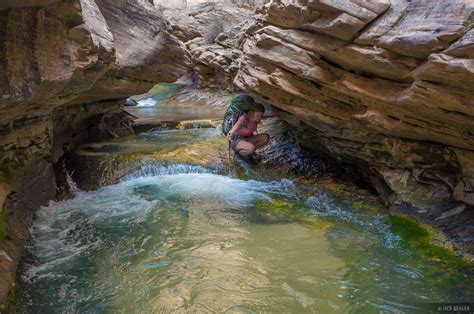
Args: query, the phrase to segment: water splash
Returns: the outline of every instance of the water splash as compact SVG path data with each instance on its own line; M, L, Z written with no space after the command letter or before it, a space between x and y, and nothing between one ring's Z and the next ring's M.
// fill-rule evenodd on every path
M154 163L146 162L142 162L141 166L135 165L140 169L124 176L121 180L122 182L142 178L155 177L169 175L178 174L201 173L212 173L212 170L197 165L181 164L174 164L164 165L158 162Z
M386 222L388 215L384 213L371 213L354 207L352 203L347 203L336 200L335 196L334 196L322 191L318 191L311 196L307 198L305 204L310 210L313 215L336 221L348 223L353 227L357 226L366 232L365 237L374 237L374 231L376 234L378 239L382 238L384 240L380 243L388 248L393 248L400 242L400 238L392 232Z
M38 267L30 267L24 276L25 281L41 274L49 276L54 268L67 262L76 257L100 247L104 239L97 231L97 226L103 226L109 224L125 226L140 220L150 212L157 210L156 206L162 204L189 202L216 202L237 208L241 208L252 205L255 199L262 198L270 198L272 193L281 195L286 194L289 184L288 180L281 182L271 182L245 181L215 174L203 167L178 164L164 167L149 165L140 171L129 175L123 178L122 182L90 192L79 192L74 199L58 202L53 202L47 207L43 207L38 211L36 220L31 229L33 241L29 248L30 252L44 262Z
M224 176L215 163L203 166L191 165L175 159L165 161L152 154L159 143L161 158L166 151L177 152L171 158L191 153L202 159L202 149L215 142L215 135L204 130L185 130L177 132L163 131L119 140L84 151L84 156L117 158L117 163L108 163L104 172L114 174L106 181L117 183L92 192L79 191L74 199L55 203L40 209L31 230L32 238L23 261L15 312L138 312L347 312L351 311L372 312L382 308L403 311L420 300L430 302L452 300L464 301L472 297L472 281L458 272L418 254L415 250L399 245L383 214L356 206L351 195L340 196L305 181L280 180L257 169L245 174L245 180ZM222 145L217 143L211 153L218 156ZM189 142L197 140L198 147L191 151ZM252 216L253 211L260 211L262 215ZM151 146L143 153L143 145ZM328 223L303 223L307 221Z
M74 196L83 191L77 186L77 185L75 181L72 178L69 172L70 171L65 171L66 175L66 182L68 186L69 190L72 194Z
M157 101L154 99L150 97L139 101L138 102L137 106L140 107L156 106L157 105Z

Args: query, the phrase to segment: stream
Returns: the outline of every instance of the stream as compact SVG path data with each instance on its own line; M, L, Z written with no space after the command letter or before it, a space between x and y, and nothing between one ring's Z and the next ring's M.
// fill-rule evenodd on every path
M78 191L73 199L52 203L39 210L31 230L32 238L23 257L12 313L91 313L114 312L126 313L181 312L255 313L260 312L325 313L420 312L434 302L468 302L474 300L474 282L467 266L452 259L435 256L404 238L405 234L374 195L348 184L341 184L329 179L320 180L286 175L243 162L229 161L226 139L215 128L193 128L189 129L165 129L83 146L75 154L82 166L75 176L87 187L100 186L96 190Z

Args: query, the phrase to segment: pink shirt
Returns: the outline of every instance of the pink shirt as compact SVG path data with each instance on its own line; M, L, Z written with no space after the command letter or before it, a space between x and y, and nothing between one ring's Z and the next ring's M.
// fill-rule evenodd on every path
M243 115L239 118L240 119L237 121L241 121L242 125L239 129L238 131L238 135L242 137L248 137L253 135L253 134L257 129L258 122L254 121L250 121L247 116Z

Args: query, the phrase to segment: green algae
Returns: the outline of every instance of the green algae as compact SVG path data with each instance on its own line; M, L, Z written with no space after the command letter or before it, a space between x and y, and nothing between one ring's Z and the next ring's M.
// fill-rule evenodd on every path
M464 279L457 268L422 254L415 244L394 247L385 243L393 239L393 233L389 231L391 225L379 202L359 193L357 189L327 180L322 183L307 179L292 180L297 188L296 194L284 188L273 193L261 186L244 208L228 208L212 198L185 200L184 196L167 195L162 211L154 219L161 224L151 228L152 224L135 223L130 236L124 235L124 230L129 230L128 224L126 228L118 228L113 238L157 240L162 233L167 239L177 239L177 242L166 240L166 243L176 243L177 247L190 247L192 251L184 252L185 259L166 266L186 265L185 272L181 266L175 273L184 274L186 278L193 278L188 272L200 267L199 261L209 262L212 257L218 262L210 265L221 270L223 258L230 258L232 267L241 260L252 266L257 265L260 274L268 265L268 278L278 283L275 295L286 304L275 304L263 310L289 313L288 295L308 306L312 305L304 299L313 296L318 307L338 300L353 308L351 312L380 312L373 306L382 300L395 300L401 304L413 304L422 295L431 301L463 288L471 281ZM201 164L205 166L230 166L229 175L246 181L278 182L279 176L267 169L263 173L258 165L228 160L228 147L224 137L190 139L178 131L171 136L149 138L129 137L127 140L115 140L79 152L79 159L106 166L105 172L120 178L141 164L158 162L159 165L171 162ZM125 281L106 273L99 275L109 282L112 277L118 285L142 275L146 280L137 280L137 290L142 288L152 272L149 269L160 271L166 267L149 267L151 264L160 266L160 261L146 259L139 267L145 265L146 273L135 272L136 268ZM163 247L162 241L144 245L138 240L134 252L153 246L153 257L168 251L173 260L177 250ZM321 207L316 209L327 216L323 219L309 209L313 203L304 203L316 190L329 199L321 199ZM147 186L134 191L149 202L155 202L164 192ZM37 284L27 289L20 285L19 294L23 294L25 289L34 299L49 291ZM120 256L122 252L128 257L131 251L125 247L115 254L107 254L107 259L98 256L96 260L104 260L105 269L110 269L108 255ZM202 250L195 250L192 241L202 241L197 232L203 232L206 243ZM418 239L430 235L416 229L408 232L408 238ZM337 213L332 216L332 207L347 210L349 215L339 219ZM136 305L126 291L115 299L127 300L126 303ZM242 272L235 272L233 267L224 280L238 273L238 287L242 281ZM104 289L83 288L94 297ZM222 244L209 247L206 242L223 239ZM333 268L340 277L328 276L327 267ZM136 231L139 230L150 230L151 238ZM293 308L293 312L303 312L313 308ZM45 300L56 300L56 290L51 289L52 296ZM175 295L163 290L166 301ZM188 261L191 257L196 262L188 267ZM280 269L288 279L274 271ZM102 171L88 171L100 176ZM326 294L334 282L333 292ZM153 285L165 276L158 276ZM394 264L400 265L400 270L394 269ZM174 292L184 286L174 286ZM82 167L82 169L96 169L95 167ZM130 260L139 260L135 254ZM234 246L238 254L232 254ZM286 278L282 286L280 278ZM253 285L257 276L251 278ZM199 131L188 137L199 135ZM113 227L107 225L107 232ZM204 255L195 257L201 251ZM101 299L97 304L106 303ZM33 305L46 302L29 303ZM468 282L460 286L461 281ZM189 283L194 287L195 281Z
M392 231L399 236L402 240L403 245L415 249L422 254L429 257L432 261L450 264L457 268L464 268L470 266L469 262L461 258L455 256L452 250L437 245L433 243L435 237L435 233L429 226L418 223L415 219L405 216L389 215L388 220Z
M323 186L331 192L336 194L340 194L342 195L350 193L350 191L348 191L348 187L347 185L335 182L331 179L326 179L328 180L322 181Z
M68 101L73 99L77 97L77 95L70 93L63 95L59 97L59 99Z
M283 199L275 198L270 200L266 199L260 199L255 202L255 208L252 219L264 223L271 223L294 222L302 223L308 225L310 225L325 230L332 226L332 223L323 219L315 217L306 212L304 207L294 203L291 203Z
M362 201L358 201L353 204L353 206L354 208L360 210L368 211L374 213L380 212L380 208L376 206L365 203L367 202Z
M196 129L197 137L189 139L188 130L176 130L164 131L166 136L160 137L143 137L135 135L125 138L111 140L97 144L86 144L74 152L75 169L97 169L92 173L77 171L74 178L80 183L81 187L87 190L103 185L116 183L121 178L126 175L137 171L146 163L154 164L158 163L164 166L172 164L183 164L208 167L222 171L228 168L228 153L226 139L222 136L214 136L208 133L207 129Z
M0 308L0 312L5 313L13 313L12 309L15 296L17 288L16 284L13 284L13 285L9 290L6 298L3 304Z

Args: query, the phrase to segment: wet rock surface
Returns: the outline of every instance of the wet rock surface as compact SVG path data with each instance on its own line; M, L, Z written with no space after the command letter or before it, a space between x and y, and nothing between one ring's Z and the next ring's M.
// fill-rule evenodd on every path
M324 308L326 312L354 311L371 312L382 308L402 311L409 308L423 312L428 305L415 302L467 302L472 295L472 279L466 273L470 265L465 261L454 257L451 251L432 244L433 232L413 220L389 215L377 197L340 181L303 176L295 176L286 172L299 169L292 162L302 164L303 152L288 135L286 126L273 117L263 121L260 131L272 133L274 143L263 152L264 160L280 160L279 167L266 169L257 164L228 159L226 139L217 128L163 130L83 145L73 153L77 163L75 177L77 183L86 190L103 187L89 192L81 191L73 199L41 208L31 229L34 236L26 250L27 254L21 265L21 278L12 308L14 312L46 311L122 309L133 312L138 308L161 312L225 311L282 312L300 313ZM296 232L295 224L302 226L303 233ZM308 169L314 171L318 165L314 164ZM243 268L233 268L242 261ZM177 225L172 216L182 222ZM251 243L242 249L241 243ZM191 227L198 221L199 227ZM256 271L248 271L256 265Z
M275 1L258 10L261 27L249 34L243 45L243 57L234 83L240 88L280 108L279 116L294 129L300 145L309 151L342 161L351 167L358 167L394 212L400 211L436 225L443 225L458 246L472 252L472 216L474 188L472 161L474 157L474 110L472 103L474 85L467 83L473 80L473 39L472 24L473 4L468 1L435 2L431 1L354 1L309 0L290 3ZM447 218L440 218L448 212L454 213ZM449 223L441 223L445 219L456 219ZM465 205L465 211L454 210Z
M172 127L179 127L183 121L190 121L216 119L221 120L225 112L227 104L231 101L231 95L225 91L219 91L207 89L203 90L196 89L194 82L184 82L173 84L158 84L147 93L145 94L132 97L132 99L138 100L138 105L134 107L127 107L126 111L134 117L133 129L137 133L147 132L152 130Z
M132 134L130 115L123 112L124 101L128 96L146 92L156 83L165 81L172 82L190 71L190 59L183 43L171 33L170 25L148 1L113 1L101 0L39 1L7 1L0 4L0 200L6 224L6 234L0 259L0 302L4 301L12 284L21 250L28 236L27 228L36 209L56 196L66 195L61 191L54 191L66 177L61 165L65 154L84 142Z
M269 167L285 165L287 170L315 177L330 170L310 162L314 156L333 161L334 165L353 169L376 190L393 212L413 216L446 232L459 255L474 252L473 208L474 204L474 112L473 101L474 58L473 5L470 1L353 0L349 1L324 0L273 1L255 12L246 0L239 5L204 4L186 10L176 9L160 12L155 1L107 0L30 0L26 1L5 1L0 4L0 199L6 224L6 235L0 255L0 301L4 300L12 284L21 249L28 237L27 227L36 209L53 198L67 196L67 191L57 190L67 179L65 156L81 144L106 138L114 138L133 133L131 115L122 111L127 96L145 93L157 82L173 82L193 69L198 87L231 90L237 87L276 107L276 115L286 122L285 128L262 153L262 163ZM171 119L142 117L138 130L148 130ZM185 93L177 94L176 102L200 101Z

